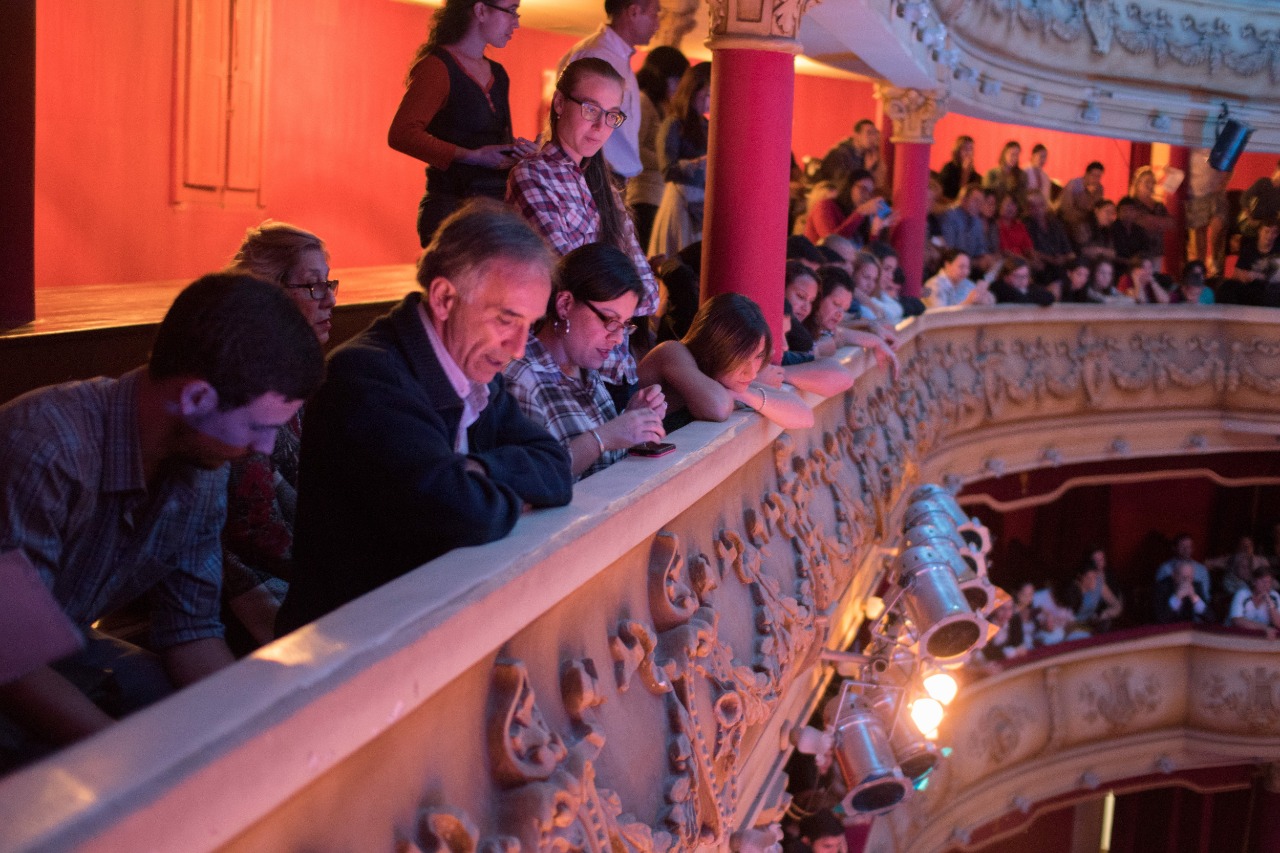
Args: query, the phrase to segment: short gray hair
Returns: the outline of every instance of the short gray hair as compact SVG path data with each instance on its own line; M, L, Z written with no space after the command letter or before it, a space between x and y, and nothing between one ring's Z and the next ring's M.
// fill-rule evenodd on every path
M469 201L443 221L419 259L416 280L425 292L432 281L438 277L448 278L459 291L460 298L468 298L467 290L476 277L468 274L495 260L504 260L522 263L539 263L547 269L549 276L554 278L555 256L541 236L513 209L491 199L477 198Z

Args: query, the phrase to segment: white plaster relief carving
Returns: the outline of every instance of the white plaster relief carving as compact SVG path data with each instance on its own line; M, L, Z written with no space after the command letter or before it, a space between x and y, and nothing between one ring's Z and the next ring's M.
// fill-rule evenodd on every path
M793 40L798 32L800 21L807 9L819 0L709 0L710 32L712 36L745 36L768 39Z
M936 121L944 115L947 100L945 92L898 88L878 83L875 88L875 95L884 105L886 113L893 122L894 131L891 140L896 143L918 143L931 144L933 140L933 129Z
M1280 82L1280 36L1277 29L1262 29L1254 19L1240 22L1238 34L1230 21L1196 14L1198 8L1184 3L1180 9L1143 1L1122 3L1113 0L939 0L940 16L957 31L979 37L990 25L988 18L1003 22L1011 36L1017 28L1044 40L1071 44L1088 35L1090 53L1101 56L1109 55L1115 45L1134 56L1150 56L1157 69L1170 60L1187 67L1204 67L1210 76L1225 68L1244 78L1267 72L1272 82ZM1267 23L1276 23L1268 14Z
M1140 713L1151 714L1158 706L1159 684L1153 675L1135 678L1131 668L1126 666L1113 666L1102 672L1100 685L1086 684L1080 688L1080 699L1085 709L1082 717L1087 723L1103 719L1113 731L1129 727Z
M1250 669L1239 669L1229 681L1227 676L1215 673L1209 676L1204 683L1202 702L1205 709L1211 713L1229 712L1252 732L1277 731L1280 727L1280 699L1277 695L1277 687L1280 683L1280 671L1257 666Z
M970 737L969 744L978 754L984 755L988 763L995 768L1001 765L1018 749L1021 742L1023 731L1027 725L1030 714L1030 710L1019 705L997 705L987 710Z

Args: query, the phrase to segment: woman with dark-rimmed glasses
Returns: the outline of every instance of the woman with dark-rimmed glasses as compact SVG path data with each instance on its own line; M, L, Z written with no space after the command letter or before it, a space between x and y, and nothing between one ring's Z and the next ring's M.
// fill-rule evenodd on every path
M635 314L636 318L655 315L658 304L658 285L620 197L612 182L601 149L613 131L631 118L622 111L623 80L608 62L588 56L569 63L558 79L550 110L550 137L535 155L523 159L510 171L507 198L561 256L587 243L602 242L618 248L629 258L644 288ZM636 384L636 363L631 351L629 336L623 336L599 370L606 381L618 387L612 392L621 409L625 406L627 391ZM649 342L647 323L641 329L642 343Z
M620 460L631 446L664 438L662 420L667 406L660 388L655 385L635 392L620 415L598 372L608 355L632 329L631 322L644 288L628 257L614 246L604 243L591 243L573 250L561 260L558 271L559 286L550 298L546 315L530 336L523 357L511 361L504 370L508 389L526 416L547 428L569 450L573 475L580 479Z
M223 601L228 643L239 655L274 638L274 620L292 574L293 525L296 503L303 410L299 412L279 430L271 455L257 453L232 461L228 489L227 521L223 533ZM249 230L227 269L279 284L307 319L321 344L328 343L339 282L330 278L329 258L323 242L315 234L287 223L268 220Z
M487 47L505 47L519 25L519 0L447 0L433 17L431 33L415 54L407 78L407 88L388 132L389 147L427 163L427 188L419 207L417 227L421 245L426 247L441 221L472 196L503 197L507 174L516 159L534 152L533 142L514 137L508 100L509 79L502 65L484 55Z

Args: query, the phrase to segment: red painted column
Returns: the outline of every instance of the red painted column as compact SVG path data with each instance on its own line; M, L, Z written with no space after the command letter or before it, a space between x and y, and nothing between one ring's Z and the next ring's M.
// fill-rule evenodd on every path
M729 292L747 295L759 304L776 340L781 340L789 190L789 166L794 89L794 54L780 50L717 47L713 38L709 152L703 231L701 299ZM780 358L781 347L775 346L775 358Z
M1166 236L1164 249L1165 271L1175 277L1180 276L1186 257L1186 243L1187 237L1185 200L1188 192L1188 182L1190 167L1190 149L1185 146L1170 146L1168 166L1179 169L1187 176L1176 193L1166 196L1164 203L1174 221L1174 226Z
M875 96L881 103L884 115L892 122L893 133L889 138L893 148L892 205L898 218L890 238L905 278L902 294L918 297L922 288L927 230L929 162L933 125L945 112L946 95L940 92L898 88L884 84L876 84Z
M4 174L4 199L0 206L0 330L31 322L35 315L34 272L34 205L36 0L6 0L0 4L0 76L5 80L0 89L0 114L6 118L0 125L0 174Z
M928 238L927 227L930 144L921 142L900 142L895 144L892 203L899 219L892 233L892 244L899 257L899 264L904 273L905 281L902 291L904 295L918 297L922 288L924 265L924 249Z
M1150 166L1152 163L1152 144L1148 142L1131 142L1130 161L1130 174L1128 183L1131 183L1133 173L1143 166Z

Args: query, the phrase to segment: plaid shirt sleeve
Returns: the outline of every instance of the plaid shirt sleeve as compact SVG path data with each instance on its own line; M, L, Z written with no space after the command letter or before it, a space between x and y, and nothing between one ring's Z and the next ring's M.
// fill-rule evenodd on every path
M532 156L516 164L509 173L507 199L561 256L594 239L596 229L586 227L598 215L593 204L587 212L573 198L578 194L569 179L576 177L567 173L569 168L541 156Z

